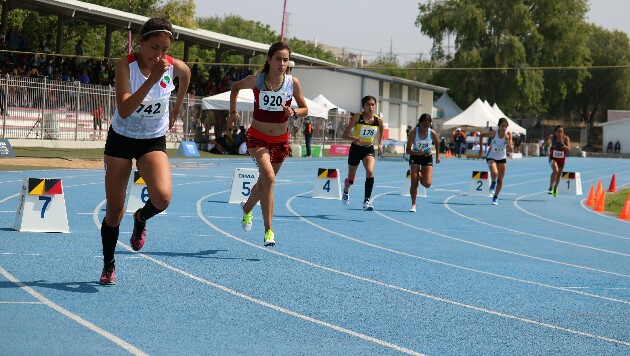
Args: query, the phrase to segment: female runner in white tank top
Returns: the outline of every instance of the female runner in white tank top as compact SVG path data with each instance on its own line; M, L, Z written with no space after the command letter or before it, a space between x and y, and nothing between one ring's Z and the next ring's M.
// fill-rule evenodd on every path
M426 113L420 116L418 123L415 129L410 132L407 141L406 152L410 155L409 160L411 180L410 184L411 206L409 212L416 212L416 202L418 185L421 184L426 188L430 187L432 183L433 159L432 150L432 146L435 145L436 156L435 163L440 163L439 153L440 146L436 132L431 129L432 123L432 116Z
M166 209L170 202L172 193L172 178L166 150L166 133L171 128L184 100L190 80L190 70L186 64L167 55L173 39L172 26L165 18L151 18L141 28L139 38L139 51L119 60L115 69L116 108L105 146L104 160L105 170L106 212L101 227L101 233L103 248L104 266L100 280L100 284L115 284L115 270L114 255L119 233L119 226L123 217L127 185L135 158L137 168L147 187L149 198L144 206L133 214L134 226L130 241L131 247L138 252L144 245L146 237L146 221ZM169 101L171 93L175 88L173 81L175 77L179 77L179 87L175 104L169 111Z
M506 118L500 118L498 124L498 131L491 131L480 135L480 144L479 157L481 157L483 153L483 138L486 137L490 140L488 153L486 158L491 174L492 181L490 187L490 193L493 194L492 205L498 205L498 197L501 190L506 169L506 162L507 154L513 152L512 135L507 130L509 124Z

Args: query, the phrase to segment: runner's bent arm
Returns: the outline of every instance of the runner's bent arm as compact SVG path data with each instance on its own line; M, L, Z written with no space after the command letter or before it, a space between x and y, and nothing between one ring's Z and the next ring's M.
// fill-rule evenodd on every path
M227 128L235 128L235 125L240 118L238 113L236 109L237 105L237 100L238 94L241 89L253 89L256 84L256 75L251 75L235 83L233 83L230 94L230 109L228 118L227 123Z

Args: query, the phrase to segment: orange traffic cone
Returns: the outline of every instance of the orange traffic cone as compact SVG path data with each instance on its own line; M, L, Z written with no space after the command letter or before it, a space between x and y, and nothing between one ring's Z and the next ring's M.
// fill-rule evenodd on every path
M614 174L613 173L612 178L609 187L608 192L613 192L613 193L617 192L616 187L616 175Z
M591 185L590 191L587 198L585 205L586 206L590 207L594 207L595 206L594 191L594 185Z
M595 193L595 199L598 199L600 194L601 193L603 189L602 187L602 183L601 179L598 181Z
M619 219L626 220L630 220L630 196L629 194L622 209Z
M447 149L446 152L446 158L450 158L451 156L450 150Z
M594 210L596 212L604 213L605 198L605 194L607 194L603 191L602 190L596 201L596 204Z

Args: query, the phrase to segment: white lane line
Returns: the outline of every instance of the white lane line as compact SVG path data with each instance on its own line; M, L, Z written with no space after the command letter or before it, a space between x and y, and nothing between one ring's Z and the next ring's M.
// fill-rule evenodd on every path
M13 198L18 196L19 194L20 193L16 194L15 194L7 197L1 200L0 199L0 203L3 203ZM14 210L13 212L15 212Z
M568 263L550 259L543 258L498 248L451 236L415 226L399 220L392 218L381 213L374 209L375 213L389 220L394 221L400 224L411 228L456 241L491 250L495 251L532 259L540 261L552 263L596 272L618 276L626 278L630 278L630 275L627 275L615 272L609 271L583 266ZM384 195L391 193L391 192L378 194L375 198ZM454 212L455 214L459 215L458 213ZM452 196L447 199L448 201Z
M149 355L136 347L115 335L82 318L53 302L34 290L33 288L27 286L10 274L4 268L0 267L0 274L18 286L23 290L38 300L42 303L90 330L104 337L129 352L135 355Z
M168 264L157 259L146 255L140 252L135 252L137 255L165 268L191 279L210 286L259 305L322 326L359 338L396 351L412 355L423 355L423 354L407 348L379 339L344 328L340 326L316 319L311 317L261 300L208 280ZM211 196L228 192L223 191L204 196L196 202L198 216L211 227L229 237L263 250L268 251L269 249L258 246L237 238L224 232L216 227L206 219L201 211L201 202ZM98 205L94 211L94 223L100 228L98 213L106 201L104 200ZM134 252L131 248L119 240L118 244L129 251Z
M445 199L444 203L445 208L454 214L466 219L473 221L480 224L492 227L498 229L508 231L513 233L527 236L539 239L550 241L575 247L587 249L599 252L623 256L626 257L630 257L630 254L598 248L592 246L574 243L562 240L552 238L536 234L530 233L523 231L511 229L503 226L493 224L465 215L456 211L452 208L448 204L451 199L463 195L453 195Z
M45 303L39 302L27 302L9 301L0 301L0 304L18 304L35 305L42 305Z
M525 198L544 193L545 192L539 192L535 193L521 196L515 199L513 205L519 210L527 214L537 218L543 220L556 224L561 225L572 228L577 229L591 233L612 237L621 239L630 240L630 237L626 237L608 233L601 231L584 228L573 224L570 224L555 220L547 218L543 216L538 215L526 210L519 206L519 201ZM584 200L580 203L583 207Z
M398 286L356 275L327 267L286 254L248 242L220 229L205 218L201 209L201 202L211 196L223 193L226 191L209 194L201 198L197 202L197 209L199 217L210 227L225 236L254 248L286 258L306 265L358 280L392 289L433 300L485 313L523 322L556 330L609 342L617 343L630 346L630 342L606 337L571 329L512 315L499 312L431 295L411 290ZM326 229L327 231L334 232Z
M326 232L357 243L374 248L393 253L399 255L421 260L471 272L496 277L513 281L577 294L618 303L630 305L630 301L622 300L599 295L581 292L570 289L518 278L475 269L437 260L432 259L412 254L374 244L355 238L345 235L317 224L307 219L292 209L291 202L298 196L310 193L311 192L303 192L292 197L287 201L286 206L288 210L301 220L308 224ZM417 227L398 220L384 215L376 210L373 211L387 219L414 229L416 229L440 236L459 240L450 236ZM389 193L382 193L374 197L376 198Z

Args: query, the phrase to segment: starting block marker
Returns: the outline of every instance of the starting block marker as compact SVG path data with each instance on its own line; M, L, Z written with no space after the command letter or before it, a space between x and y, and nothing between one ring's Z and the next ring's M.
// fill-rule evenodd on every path
M24 178L19 199L19 203L13 229L22 232L51 232L70 233L69 229L65 201L61 179Z
M558 186L558 194L582 195L582 188L580 174L579 172L563 172Z
M312 198L327 199L333 199L340 200L342 196L341 193L339 170L337 169L333 169L319 168L313 189Z
M476 196L491 197L492 195L489 190L490 182L490 176L489 172L485 171L473 171L472 176L467 195L470 196Z
M134 213L139 209L143 207L150 198L148 192L146 184L139 172L135 170L132 175L129 183L127 199L125 212L129 212ZM162 211L159 215L166 214L166 211Z
M411 196L410 192L411 184L411 171L407 169L406 175L406 179L404 180L401 192L401 196ZM417 197L427 197L426 190L426 188L420 184L419 183L417 190Z
M195 142L187 141L182 141L179 146L176 153L177 156L200 156L197 146Z
M233 174L231 188L231 192L229 198L228 203L239 203L248 199L251 193L251 190L256 183L258 179L259 173L257 169L241 168L235 168Z

